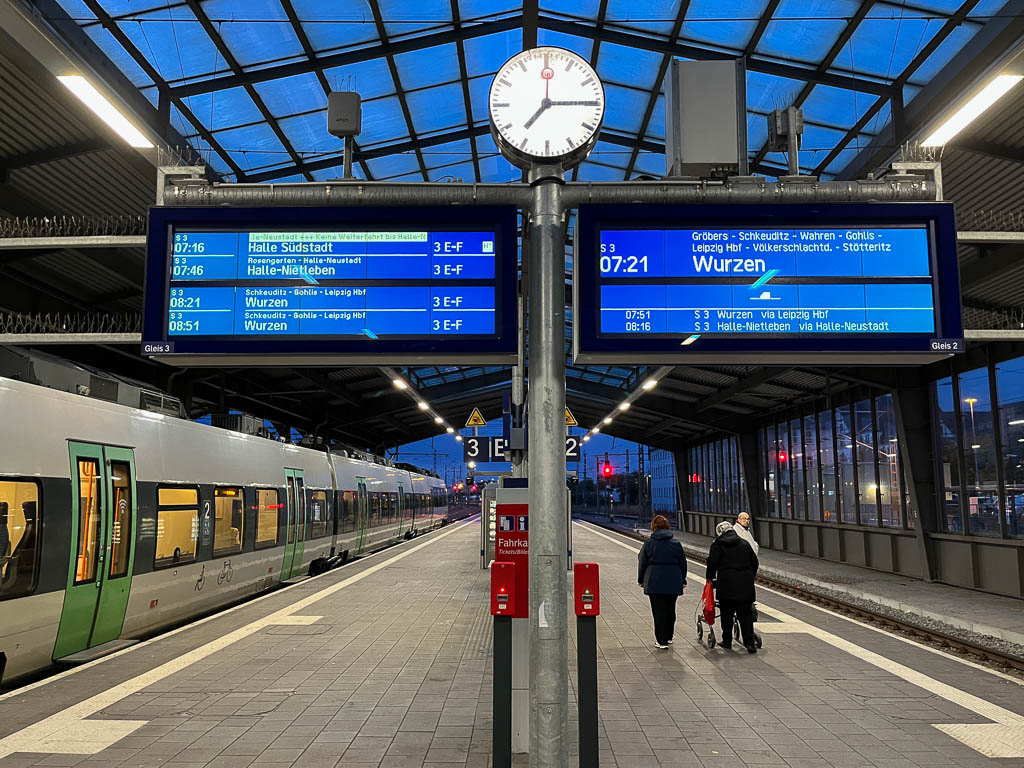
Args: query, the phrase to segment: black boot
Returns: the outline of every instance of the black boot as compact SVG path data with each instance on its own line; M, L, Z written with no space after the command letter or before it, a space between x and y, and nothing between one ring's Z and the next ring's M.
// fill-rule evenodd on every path
M748 653L753 654L757 654L757 649L755 644L752 642L744 645Z

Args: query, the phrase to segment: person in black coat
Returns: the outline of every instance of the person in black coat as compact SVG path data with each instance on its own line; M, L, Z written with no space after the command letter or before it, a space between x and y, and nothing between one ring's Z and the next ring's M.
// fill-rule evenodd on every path
M656 515L652 521L652 536L645 542L638 555L638 582L644 589L644 593L649 596L654 621L655 647L665 649L673 642L675 619L675 607L677 599L682 594L686 583L687 563L681 544L674 540L667 517Z
M758 567L758 559L750 545L738 536L730 523L722 522L716 528L717 537L711 545L707 562L706 578L714 584L722 626L723 637L721 647L727 649L731 648L734 616L738 618L744 645L749 653L756 653L753 624L753 604L755 600L755 578Z

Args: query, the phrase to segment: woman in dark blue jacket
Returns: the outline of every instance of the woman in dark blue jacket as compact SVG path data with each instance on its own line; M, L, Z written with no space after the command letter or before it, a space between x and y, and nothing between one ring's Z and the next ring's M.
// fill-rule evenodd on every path
M674 540L667 518L658 514L652 521L652 535L644 544L638 555L638 583L643 586L645 594L649 596L654 621L655 647L665 649L673 642L675 619L675 606L678 596L682 595L686 583L687 563L681 544Z

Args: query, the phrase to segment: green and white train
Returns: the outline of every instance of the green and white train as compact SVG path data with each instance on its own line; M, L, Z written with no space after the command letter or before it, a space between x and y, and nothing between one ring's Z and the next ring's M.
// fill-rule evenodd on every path
M7 683L70 655L119 639L139 637L269 589L287 579L321 572L349 558L447 523L449 511L445 484L434 477L329 451L308 449L0 377L0 629L0 683Z

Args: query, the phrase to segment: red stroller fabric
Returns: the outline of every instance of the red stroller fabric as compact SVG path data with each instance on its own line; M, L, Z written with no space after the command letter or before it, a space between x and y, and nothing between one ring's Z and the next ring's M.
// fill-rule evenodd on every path
M715 618L715 604L713 586L710 580L706 582L702 595L702 608L704 621L710 626L713 626Z

